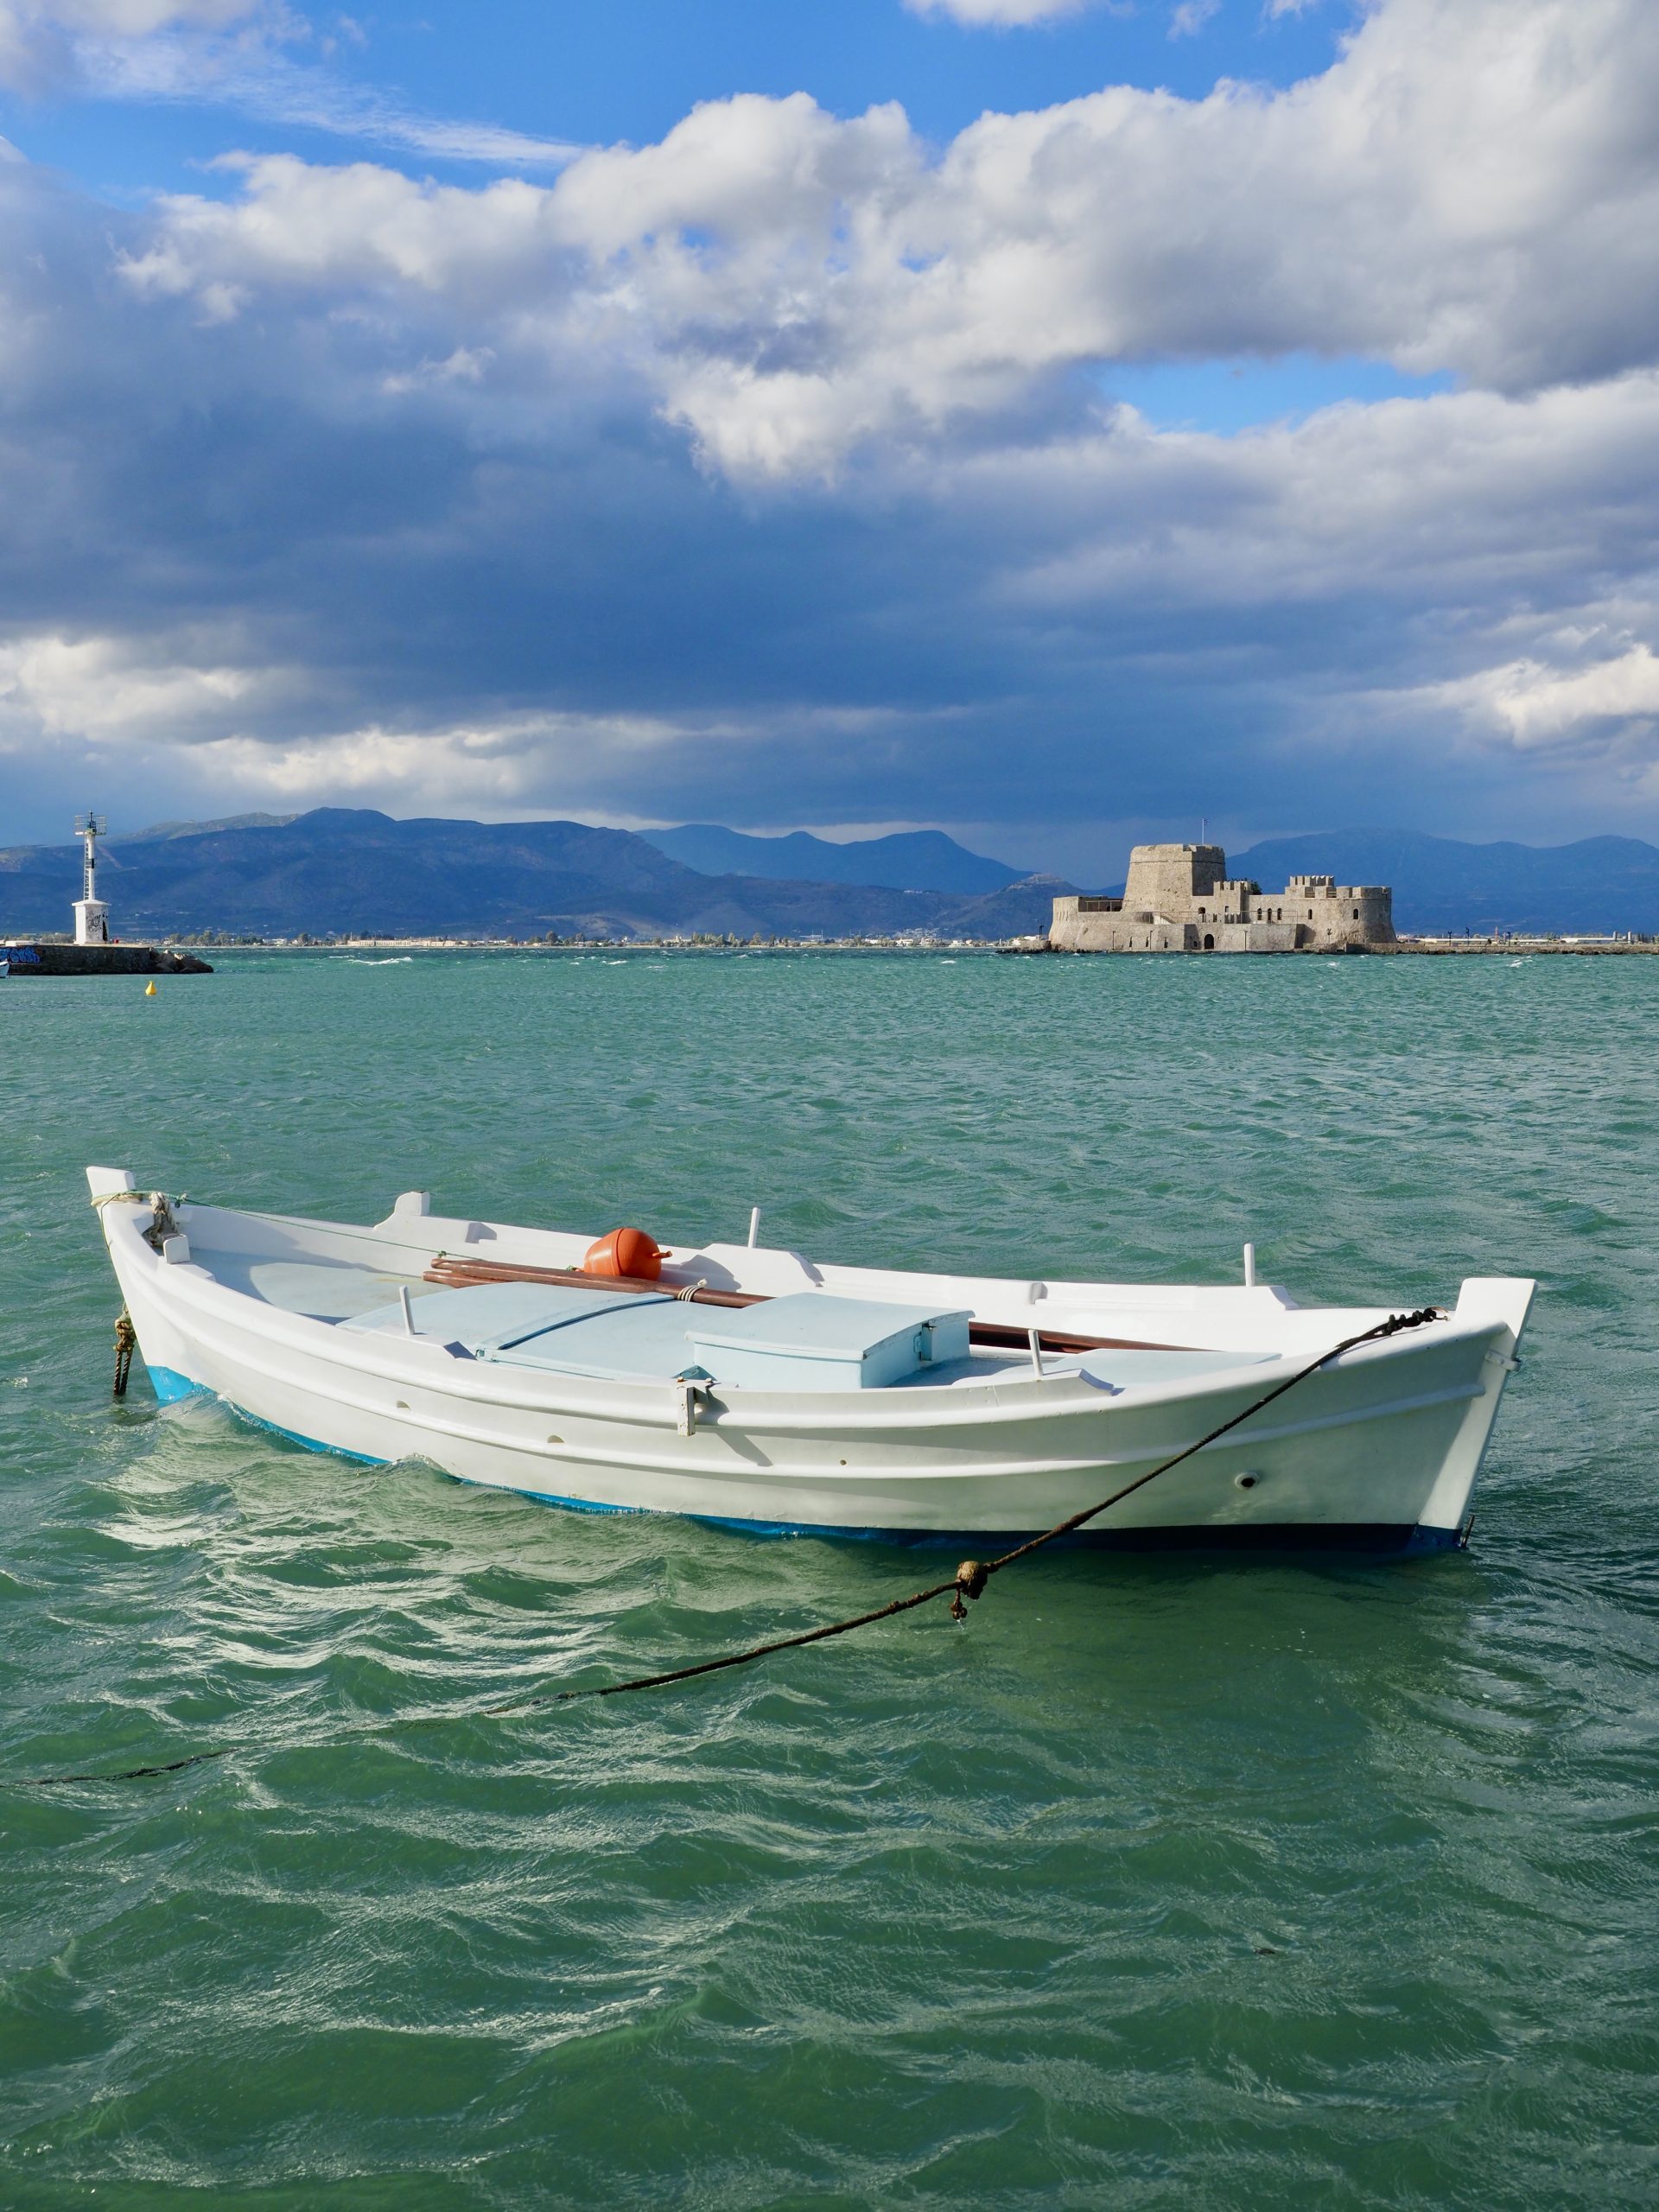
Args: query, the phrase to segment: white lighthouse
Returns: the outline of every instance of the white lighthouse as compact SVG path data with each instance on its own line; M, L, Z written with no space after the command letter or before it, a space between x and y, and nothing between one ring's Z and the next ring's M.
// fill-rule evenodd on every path
M75 943L79 945L109 944L108 905L96 897L96 839L107 830L107 820L91 811L76 818L75 832L83 841L85 851L84 891L82 899L74 903Z

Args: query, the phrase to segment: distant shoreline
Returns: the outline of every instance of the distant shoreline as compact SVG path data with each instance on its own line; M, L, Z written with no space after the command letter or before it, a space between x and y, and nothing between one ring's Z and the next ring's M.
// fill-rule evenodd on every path
M694 944L635 938L563 940L551 944L534 940L423 938L292 940L231 938L206 933L157 938L153 948L159 955L272 953L397 958L429 951L590 957L594 955L756 956L771 953L900 953L959 957L967 955L990 956L1014 950L1008 944L990 940L941 941L924 944L899 940L787 940ZM9 941L14 947L36 948L49 956L76 950L68 940L40 933L13 932ZM117 953L131 948L123 945L108 948ZM152 946L133 941L146 953ZM7 941L0 939L0 957Z
M564 938L554 943L505 938L415 937L346 938L306 942L282 938L229 940L206 933L166 938L168 950L392 955L452 951L549 955L617 954L671 955L893 952L959 957L964 954L1084 959L1332 957L1600 957L1659 954L1659 936L1595 935L1405 938L1391 944L1340 953L1313 947L1279 955L1065 951L1029 940L868 938L735 940L621 938Z

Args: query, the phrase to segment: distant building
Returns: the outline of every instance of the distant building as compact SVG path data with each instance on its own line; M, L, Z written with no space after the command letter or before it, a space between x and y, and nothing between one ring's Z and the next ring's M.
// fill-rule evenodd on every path
M98 898L96 884L96 841L107 827L103 817L91 811L77 818L75 829L84 845L84 887L82 899L73 903L75 923L75 943L79 945L100 944L110 943L108 904Z
M1395 943L1390 887L1338 886L1329 875L1294 875L1284 891L1264 893L1254 881L1227 879L1225 852L1211 844L1157 844L1135 847L1122 898L1068 896L1055 899L1048 943L1056 950L1077 951L1272 952L1306 950L1358 950Z

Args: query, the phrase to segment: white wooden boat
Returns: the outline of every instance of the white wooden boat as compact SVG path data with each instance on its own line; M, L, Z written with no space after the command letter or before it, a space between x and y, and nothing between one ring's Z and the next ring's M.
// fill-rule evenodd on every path
M672 1512L767 1533L1014 1536L1052 1527L1196 1440L1334 1344L1386 1318L1389 1308L1303 1308L1277 1288L1014 1281L819 1264L789 1250L717 1242L664 1255L658 1282L634 1289L582 1273L588 1236L434 1215L425 1193L404 1193L378 1224L362 1226L162 1200L137 1192L128 1171L92 1167L87 1175L118 1281L158 1399L213 1393L242 1414L309 1446L377 1465L420 1458L459 1478L586 1510ZM1454 1307L1421 1329L1351 1351L1107 1515L1092 1534L1116 1543L1436 1548L1465 1539L1471 1497L1535 1287L1524 1279L1465 1280Z

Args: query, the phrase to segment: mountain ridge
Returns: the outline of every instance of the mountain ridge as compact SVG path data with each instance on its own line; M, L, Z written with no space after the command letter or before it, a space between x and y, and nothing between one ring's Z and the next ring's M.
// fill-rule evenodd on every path
M657 936L660 935L886 936L912 931L995 938L1046 928L1052 897L1070 886L1046 877L965 897L890 887L704 875L679 863L634 833L562 821L487 824L431 817L397 820L377 810L327 808L270 824L108 839L100 855L99 882L118 936L220 931L234 935ZM66 928L80 880L80 849L71 844L0 850L0 931L13 937Z
M1410 933L1516 931L1525 933L1659 931L1659 849L1639 839L1605 836L1553 847L1532 847L1506 840L1478 845L1417 832L1347 830L1265 841L1228 857L1230 872L1275 890L1296 873L1332 874L1340 883L1386 883L1393 887L1395 927Z
M804 880L973 895L998 892L1035 874L971 851L939 830L894 833L841 843L798 830L782 836L760 836L707 823L638 833L659 850L701 873L716 875L732 874L762 880Z

